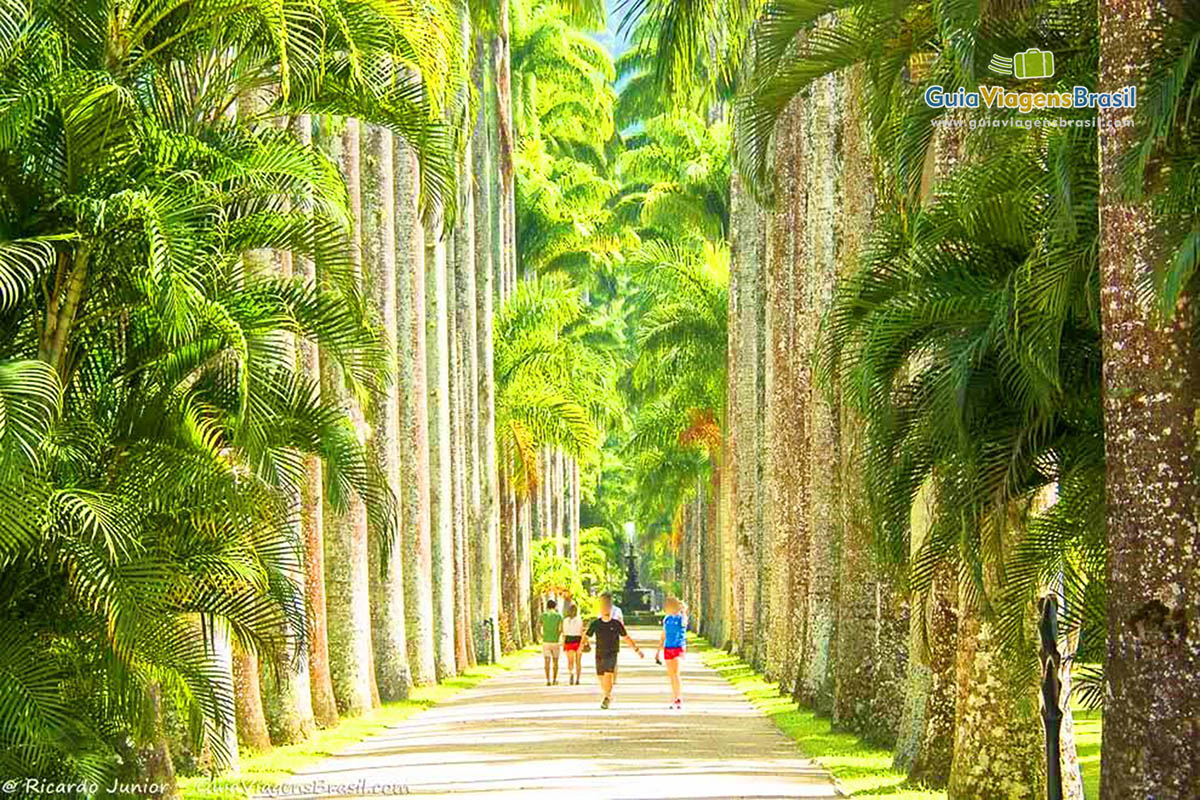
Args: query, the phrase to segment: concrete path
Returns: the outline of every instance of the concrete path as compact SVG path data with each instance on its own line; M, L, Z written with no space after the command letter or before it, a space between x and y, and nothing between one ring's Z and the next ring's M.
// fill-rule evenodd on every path
M638 628L633 634L647 654L642 661L626 646L622 648L613 705L602 711L592 654L585 654L581 686L568 686L564 656L558 686L545 686L541 654L514 670L492 679L298 774L285 790L288 797L378 797L383 796L547 799L673 798L837 798L832 782L818 765L802 757L794 745L736 689L692 655L684 658L684 710L667 709L669 691L664 669L652 660L658 631Z

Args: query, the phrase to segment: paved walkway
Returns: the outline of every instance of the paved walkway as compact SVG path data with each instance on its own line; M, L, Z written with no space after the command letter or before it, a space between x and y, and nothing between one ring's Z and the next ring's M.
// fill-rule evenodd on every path
M694 657L684 659L684 710L667 710L668 686L663 668L653 664L657 630L637 629L633 633L647 654L642 661L627 646L622 649L613 706L607 711L599 709L600 696L591 653L585 655L582 685L568 686L563 657L559 686L545 686L540 653L519 668L492 679L312 767L295 777L293 791L311 782L314 792L289 794L295 797L374 797L405 793L411 797L458 796L499 800L646 798L833 798L838 796L826 774L813 762L800 756L795 746L736 689Z

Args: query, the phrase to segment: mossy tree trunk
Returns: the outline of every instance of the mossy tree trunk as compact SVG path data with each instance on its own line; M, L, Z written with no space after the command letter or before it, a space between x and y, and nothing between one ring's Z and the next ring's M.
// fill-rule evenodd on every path
M834 678L833 644L835 639L839 562L839 531L841 499L840 475L841 451L838 410L826 393L813 389L807 409L809 430L808 451L811 455L806 464L810 503L809 522L810 538L805 656L797 698L821 714L832 713ZM821 312L830 304L837 271L834 241L836 205L835 110L841 80L834 75L817 80L811 89L810 112L805 126L806 148L809 155L809 208L805 232L811 268L803 280L804 302L799 317L802 321L801 352L807 358L816 346Z
M300 640L311 640L311 632L299 639L289 631L280 642L278 648L260 663L260 683L265 714L271 741L277 745L288 745L308 740L315 726L308 654L299 651ZM314 477L309 470L315 471L319 492L320 462L316 457L306 457L304 472L298 485L289 489L290 515L295 524L296 550L288 555L287 573L296 589L306 627L311 629L313 610L308 604L308 574L306 554L311 507L308 497ZM281 279L308 283L315 282L315 268L310 259L286 250L276 251L276 269ZM300 375L319 384L319 376L308 359L315 358L316 348L304 340L294 339L289 344L294 365ZM308 115L299 115L291 121L290 132L301 144L310 145L312 140L311 119ZM297 209L306 212L309 201L304 197Z
M401 442L400 459L402 533L401 537L407 648L411 681L418 686L435 682L430 518L428 412L426 385L425 255L424 230L418 205L420 191L419 168L415 152L405 143L396 138L394 148L397 235L397 299Z
M350 498L346 509L338 512L327 501L324 508L325 526L325 573L329 647L329 663L334 695L340 713L352 715L364 713L372 707L375 690L371 633L367 510L363 498L356 495ZM361 283L361 220L360 125L358 119L348 118L336 123L324 118L323 143L338 165L349 194L354 231L350 246L352 260L357 279ZM361 406L348 390L341 370L332 358L321 358L321 391L336 400L360 436L366 436L367 424ZM325 279L318 262L318 278Z
M775 162L778 195L773 215L765 287L766 325L766 454L764 490L766 498L765 540L768 552L781 555L768 578L768 595L773 606L765 657L766 674L786 692L794 691L806 660L806 634L809 562L809 490L805 466L811 456L808 447L808 416L802 411L808 407L812 390L811 361L800 356L803 339L802 301L810 265L806 236L807 222L808 161L802 127L807 113L807 96L795 97L781 117L776 131Z
M761 368L759 302L765 255L765 214L739 178L735 177L731 204L731 269L729 289L728 419L728 448L732 459L731 530L734 546L733 594L735 619L731 634L735 645L746 661L758 665L758 635L761 559L761 529L758 524L759 466L759 373Z
M947 786L954 754L955 730L957 714L956 663L958 629L957 582L949 569L943 569L936 575L927 600L925 628L928 651L929 683L924 699L920 740L910 768L910 779L932 787Z
M490 650L494 658L499 654L500 578L500 503L495 424L495 387L493 329L496 288L496 256L494 249L496 196L492 179L495 163L495 91L483 37L476 37L475 87L481 99L474 136L473 158L475 179L473 183L475 230L475 308L478 415L475 446L478 454L477 480L479 485L477 558L473 570L474 588L473 597L477 610L477 620L491 620L491 627L480 626L480 644L489 630L491 635Z
M367 295L382 328L384 342L390 359L388 384L372 390L367 411L372 433L367 446L376 471L398 502L402 491L400 481L400 406L397 352L397 297L395 145L391 131L381 126L369 125L363 138L363 253ZM411 681L408 665L405 620L403 562L399 531L404 521L398 518L393 532L369 528L369 560L372 639L376 681L381 700L392 701L406 698Z
M1117 125L1129 109L1100 109L1100 269L1106 462L1108 562L1107 567L1108 627L1106 673L1108 685L1102 747L1102 793L1105 798L1195 798L1200 783L1200 527L1197 523L1197 407L1200 401L1200 352L1196 345L1195 297L1184 294L1167 320L1142 289L1147 277L1162 266L1165 256L1149 203L1130 199L1122 184L1122 159L1140 134L1138 128ZM1159 0L1101 0L1100 11L1100 90L1116 90L1145 75L1161 36L1156 29L1170 5Z
M254 751L263 752L271 750L271 742L268 730L260 690L258 657L255 653L234 642L232 661L233 678L237 733L240 744Z
M978 592L969 592L960 583L956 666L957 686L954 752L948 783L948 797L952 800L1039 800L1045 796L1045 757L1035 684L1014 680L1002 649L999 632L995 622L986 618Z
M455 674L454 637L454 530L450 424L451 414L449 392L449 316L447 244L443 221L439 213L426 229L425 293L426 313L426 363L430 470L429 474L431 553L434 623L434 650L436 673L439 681Z
M323 465L319 457L313 455L306 458L304 480L301 486L301 534L304 555L306 608L308 612L307 661L311 708L316 724L328 728L337 724L338 717L329 664L327 613L325 580L325 537ZM303 339L298 342L300 369L308 379L319 386L321 379L321 360L319 347L312 341ZM318 280L316 265L310 258L298 257L292 264L294 275L308 285L316 285ZM302 144L312 144L315 119L307 115L297 117L292 129Z

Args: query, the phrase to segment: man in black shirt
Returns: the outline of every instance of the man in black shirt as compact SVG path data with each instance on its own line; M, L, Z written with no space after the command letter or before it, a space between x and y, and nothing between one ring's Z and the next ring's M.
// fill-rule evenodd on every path
M601 705L601 709L607 709L610 704L621 640L623 639L644 659L644 654L627 632L623 622L611 616L613 607L611 596L605 593L600 599L600 617L592 621L582 638L586 650L590 636L596 636L595 662L596 668L604 695Z

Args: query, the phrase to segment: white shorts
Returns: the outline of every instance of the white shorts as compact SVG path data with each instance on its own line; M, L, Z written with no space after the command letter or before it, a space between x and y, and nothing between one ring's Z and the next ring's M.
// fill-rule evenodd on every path
M545 657L559 658L561 649L561 643L543 643L543 652Z

